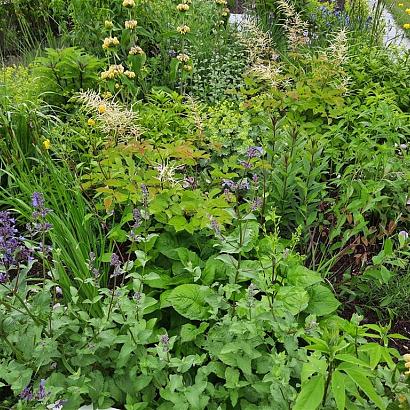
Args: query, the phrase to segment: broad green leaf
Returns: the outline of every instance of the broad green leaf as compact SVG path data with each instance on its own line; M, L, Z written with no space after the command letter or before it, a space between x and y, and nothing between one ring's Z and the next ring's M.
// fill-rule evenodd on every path
M186 342L190 342L196 339L197 336L204 333L207 328L208 328L209 324L205 322L202 322L198 328L192 324L189 323L187 324L182 325L180 333L181 337L181 341L182 343Z
M323 285L316 285L309 289L309 304L307 310L308 313L314 314L318 316L322 316L327 315L335 311L340 305L330 289Z
M345 382L345 378L346 376L342 373L336 370L332 375L332 379L331 386L334 398L336 402L337 408L339 410L344 410L345 408L346 399Z
M313 410L317 409L320 405L323 398L324 392L325 378L321 375L317 375L310 378L307 382L302 385L302 388L296 400L295 405L291 408L294 410Z
M175 310L184 317L194 320L202 320L207 319L210 315L209 310L209 306L204 299L213 292L206 286L202 286L195 284L183 284L173 289L168 298L169 301Z
M335 358L341 361L346 362L360 366L369 368L370 366L369 364L361 360L353 355L349 354L339 354L335 355Z
M321 277L318 273L311 270L301 265L289 269L286 278L288 284L296 286L301 286L306 288L322 281Z
M366 372L357 369L350 365L348 366L339 365L338 369L343 369L348 375L355 383L369 398L369 399L373 401L377 407L381 409L385 409L386 407L385 403L375 390L371 382L366 375Z
M309 298L308 293L302 287L296 286L284 286L279 288L275 298L275 303L280 302L292 315L296 315L302 311L308 306Z

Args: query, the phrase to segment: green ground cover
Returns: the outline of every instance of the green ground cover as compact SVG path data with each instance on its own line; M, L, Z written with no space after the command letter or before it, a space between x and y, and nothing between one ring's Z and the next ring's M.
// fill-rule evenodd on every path
M97 2L41 0L32 3L8 2L0 12L0 21L9 29L1 34L3 64L0 79L0 409L78 409L85 404L98 408L139 409L410 409L410 310L410 188L410 54L386 50L381 44L380 23L363 2L294 2L279 0L231 3L221 0L102 0ZM249 8L249 18L238 30L229 24L229 7Z

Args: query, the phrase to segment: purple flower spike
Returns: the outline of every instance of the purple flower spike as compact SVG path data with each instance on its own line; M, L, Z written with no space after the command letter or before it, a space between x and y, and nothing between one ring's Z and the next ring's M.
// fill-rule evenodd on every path
M260 157L262 156L264 152L262 147L254 146L248 148L247 153L248 158L253 158Z
M114 253L113 253L111 257L111 266L116 267L120 265L121 263L118 255Z
M45 385L46 381L43 379L41 379L40 382L39 388L38 392L37 397L38 400L42 400L46 397L47 393L46 392Z
M32 196L32 206L37 209L42 209L44 206L44 199L43 194L38 192L34 192Z
M20 394L20 398L23 400L29 401L33 400L33 394L31 389L30 386L26 386Z

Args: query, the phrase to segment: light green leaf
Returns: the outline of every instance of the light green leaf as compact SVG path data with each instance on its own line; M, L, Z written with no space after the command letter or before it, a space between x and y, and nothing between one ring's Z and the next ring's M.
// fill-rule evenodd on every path
M342 373L336 370L333 374L332 379L331 386L334 398L336 402L337 408L339 410L344 410L345 408L346 399L345 384L345 378L346 376Z
M355 383L369 398L369 399L373 401L378 408L382 409L386 409L386 405L382 399L378 394L374 388L372 384L364 372L354 368L353 366L339 365L339 369L343 369L348 375Z
M314 314L318 316L322 316L327 315L333 312L338 308L340 304L335 297L330 289L323 285L317 285L309 289L309 304L307 310L308 313Z
M289 269L289 271L286 277L288 284L296 286L301 286L306 288L322 281L321 277L318 273L307 268L301 265L299 265L294 268Z
M302 287L296 286L282 286L278 291L276 295L275 302L276 304L279 303L283 305L285 309L289 310L292 315L296 315L302 311L308 306L309 298L308 294Z
M202 320L206 319L210 316L209 309L209 305L205 302L206 297L211 295L212 291L206 286L202 286L195 284L183 284L173 289L168 298L169 301L175 310L184 317L194 320Z
M317 409L320 405L323 398L324 392L325 378L321 375L317 375L310 378L307 382L303 384L302 388L296 400L295 405L291 408L294 410L313 410Z

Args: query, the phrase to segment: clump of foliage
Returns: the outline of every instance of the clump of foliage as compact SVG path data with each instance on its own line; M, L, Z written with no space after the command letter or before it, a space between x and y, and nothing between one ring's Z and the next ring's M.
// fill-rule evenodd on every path
M309 9L283 2L256 2L255 15L236 32L227 25L227 1L103 1L99 3L70 1L66 9L56 0L49 5L67 23L59 28L72 47L46 50L30 68L8 68L2 72L0 107L1 158L0 223L0 363L0 400L5 409L77 409L90 404L97 408L154 409L385 409L410 407L409 356L394 348L407 339L393 329L398 315L408 319L409 204L408 94L402 86L408 78L407 55L391 56L384 48L369 47L370 31L359 29L363 13L351 3L346 8L354 30L347 31L338 17L337 31L316 39L306 16L324 6L310 2ZM327 13L315 29L326 33L335 14ZM373 311L394 322L373 323L368 314Z

